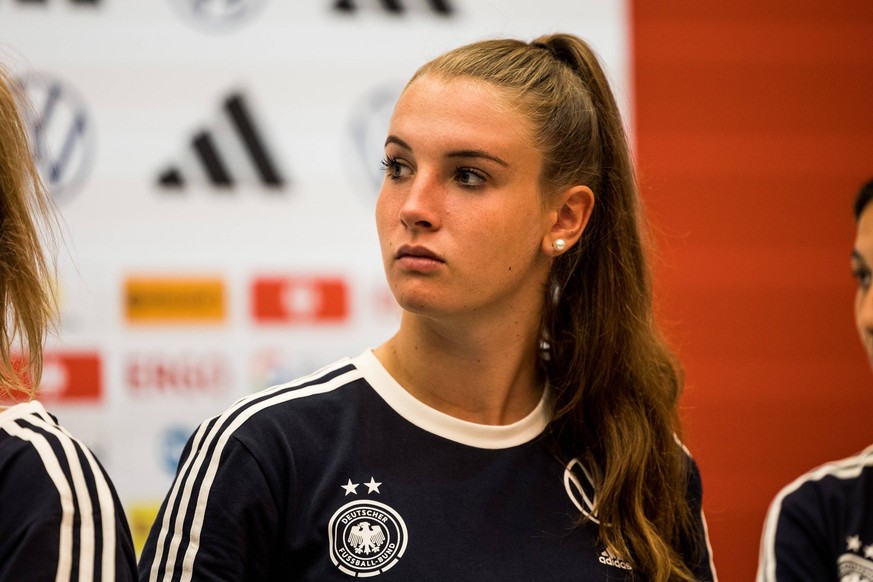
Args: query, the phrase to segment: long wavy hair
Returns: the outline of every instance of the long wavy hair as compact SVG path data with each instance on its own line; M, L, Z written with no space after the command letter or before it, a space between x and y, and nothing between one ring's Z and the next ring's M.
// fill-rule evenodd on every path
M490 40L467 45L444 54L420 68L410 82L425 75L443 78L473 78L502 88L501 96L528 117L543 158L541 188L545 199L564 188L582 183L593 190L596 204L580 242L554 260L546 289L541 328L541 368L554 392L555 404L550 431L563 462L578 457L593 477L601 541L651 581L694 580L683 550L702 538L686 497L690 462L680 446L677 406L682 384L681 369L654 322L650 271L646 257L643 215L625 129L610 86L594 52L583 40L569 34L554 34L526 43L515 40Z
M0 305L4 314L0 323L0 396L15 400L32 398L41 376L43 342L54 321L55 307L51 262L43 248L43 243L50 243L43 235L49 234L56 221L51 201L43 185L32 155L20 106L23 102L19 85L0 68Z

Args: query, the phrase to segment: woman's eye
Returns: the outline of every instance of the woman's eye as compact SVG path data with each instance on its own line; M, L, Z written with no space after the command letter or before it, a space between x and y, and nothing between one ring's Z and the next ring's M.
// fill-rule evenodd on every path
M867 290L871 284L871 272L866 269L858 269L853 271L853 275L857 282L859 288Z
M461 185L469 187L476 187L484 185L486 180L484 175L477 171L469 168L459 168L456 173L456 178Z
M389 156L382 160L381 165L387 176L392 179L399 179L409 175L409 169L407 166L396 159Z

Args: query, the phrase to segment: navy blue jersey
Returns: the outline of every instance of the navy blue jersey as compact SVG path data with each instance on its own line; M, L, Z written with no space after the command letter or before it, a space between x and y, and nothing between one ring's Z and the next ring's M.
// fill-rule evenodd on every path
M14 406L0 413L0 580L108 582L136 580L136 561L128 525L114 488L104 471L89 449L65 431L40 403L34 401Z
M853 580L858 582L873 580L873 445L858 455L823 465L802 476L787 486L776 496L771 504L764 527L757 581L762 582L814 581L819 582Z
M631 580L631 566L599 544L596 515L582 523L579 516L591 514L594 498L585 469L575 461L566 466L557 461L543 435L549 417L546 397L528 417L508 426L487 426L463 421L429 408L404 390L369 351L359 357L338 362L308 377L243 398L221 415L202 424L187 444L174 482L150 534L140 562L141 581L199 580L330 582L376 576L385 581L510 581ZM703 581L714 579L704 532L700 535L700 562L691 565ZM700 509L700 483L695 469L691 497L696 511Z

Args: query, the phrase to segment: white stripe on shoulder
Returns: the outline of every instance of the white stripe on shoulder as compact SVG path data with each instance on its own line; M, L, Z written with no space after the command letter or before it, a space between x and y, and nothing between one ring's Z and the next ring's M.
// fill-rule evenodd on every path
M101 580L105 582L114 582L116 574L116 522L115 503L109 483L106 479L100 466L92 452L87 446L81 445L82 452L88 463L94 482L98 503L100 510L102 535ZM62 427L58 427L71 438L74 438Z
M101 520L102 556L100 556L102 573L101 579L108 582L115 579L115 548L116 544L115 527L115 506L110 487L96 459L90 450L67 431L56 423L39 403L32 402L27 405L34 405L30 415L20 417L55 437L64 451L72 478L80 515L79 546L79 576L81 580L93 580L98 536L94 523L94 510L91 495L87 485L86 472L90 474L94 483ZM81 464L77 449L81 450L87 464L87 471ZM42 438L48 443L46 439L34 431L23 428ZM57 462L53 450L49 447L52 457ZM72 548L66 559L72 559ZM66 478L61 470L60 474L66 484Z
M873 467L873 444L858 454L839 460L823 464L800 476L780 490L771 503L766 516L759 557L759 564L756 578L756 582L776 582L776 562L775 549L776 529L784 498L808 482L819 481L826 477L834 477L838 479L850 479L858 477L865 468Z
M102 554L99 558L102 565L102 581L111 581L115 578L116 540L116 509L110 486L92 452L62 427L58 425L38 400L14 406L0 415L0 426L9 433L31 443L37 451L60 496L62 508L58 579L68 580L72 566L73 538L73 491L77 500L80 514L79 555L79 577L84 580L94 580L95 555L98 537L94 524L93 502L87 485L87 474L92 476L101 518ZM63 450L72 478L72 485L68 480L55 453L48 440L43 434L20 424L21 419L55 438ZM77 449L81 450L88 466L82 467Z
M168 553L163 574L169 580L175 573L180 545L184 534L183 525L193 501L194 519L189 532L189 543L182 561L182 581L191 579L210 491L224 447L234 432L255 414L269 407L300 398L332 391L363 376L360 372L352 367L346 372L327 380L322 378L351 364L351 359L343 359L312 374L288 383L276 386L238 400L222 414L201 424L194 436L190 454L178 471L178 476L167 498L163 517L149 578L150 582L162 581L160 565L163 555ZM201 474L205 475L195 500L193 492L194 484ZM214 450L210 455L209 450L215 442ZM178 501L178 509L173 510Z
M95 537L94 516L90 495L84 473L76 447L71 436L56 425L47 423L41 419L33 418L34 425L54 435L63 449L69 468L76 497L80 519L79 538L79 580L92 580L94 576Z
M690 451L687 447L681 440L678 435L674 432L673 435L674 440L677 444L686 454L689 458L693 458Z
M700 516L703 526L704 531L703 532L709 557L709 562L710 570L713 575L713 582L718 582L717 572L716 572L712 547L708 530L708 526L703 509L701 504ZM689 449L675 432L673 434L674 440L682 449L689 458L690 459L694 459Z
M709 534L707 521L702 507L700 513L707 550L709 557L709 564L710 570L713 576L713 582L718 582L717 572L715 566L713 552Z
M33 422L39 420L34 416L18 415L15 422L3 422L2 429L12 436L30 443L37 452L44 466L58 493L62 511L59 532L58 562L56 574L56 582L66 581L70 579L72 571L73 537L73 525L75 512L73 491L61 466L60 462L48 440L44 435L32 429L21 426L17 421L23 419Z

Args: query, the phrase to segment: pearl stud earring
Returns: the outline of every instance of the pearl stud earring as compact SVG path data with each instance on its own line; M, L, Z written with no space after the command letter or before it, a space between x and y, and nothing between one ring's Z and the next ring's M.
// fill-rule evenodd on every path
M556 251L560 252L564 250L566 247L566 242L562 239L556 239L553 243L553 247Z

